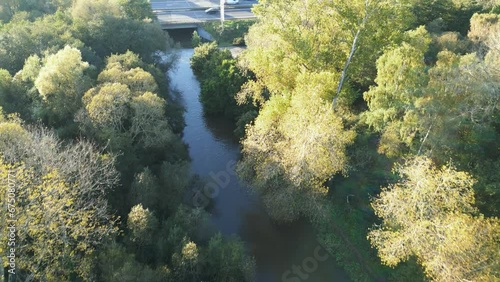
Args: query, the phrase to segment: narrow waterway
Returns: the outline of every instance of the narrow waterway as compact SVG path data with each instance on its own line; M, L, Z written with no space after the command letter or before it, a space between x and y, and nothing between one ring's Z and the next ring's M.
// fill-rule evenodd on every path
M190 156L192 160L192 172L199 175L211 184L213 201L209 209L214 226L225 236L235 234L241 237L248 247L249 253L255 257L257 265L256 282L296 282L303 281L322 282L333 281L338 282L349 281L344 271L336 265L332 256L327 254L317 241L311 227L307 223L299 222L288 225L277 225L271 222L255 195L251 194L249 189L240 182L234 171L234 165L240 156L238 140L234 140L232 135L233 127L229 122L222 119L208 118L203 115L202 106L198 98L200 87L189 65L189 60L193 53L193 49L182 49L177 69L169 73L173 89L180 92L186 111L185 116L186 126L184 130L184 142L188 144Z

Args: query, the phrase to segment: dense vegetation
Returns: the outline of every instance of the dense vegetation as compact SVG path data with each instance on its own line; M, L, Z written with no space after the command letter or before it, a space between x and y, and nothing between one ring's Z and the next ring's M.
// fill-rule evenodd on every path
M252 185L275 222L289 222L306 217L315 227L319 240L356 281L494 281L500 279L500 146L500 7L495 0L431 0L333 1L263 0L253 9L258 18L246 35L247 50L237 58L214 44L200 44L190 62L201 84L201 99L207 114L224 116L235 121L242 144L243 159L238 163L239 176ZM5 279L24 281L252 281L255 263L240 240L210 233L208 213L189 204L190 190L203 184L190 174L188 150L180 137L184 126L183 109L169 90L170 82L165 74L177 62L173 43L157 24L147 0L8 0L0 2L0 198L8 210L0 212L0 241L10 242L12 217L16 218L15 245L0 244L0 269ZM14 246L17 258L14 277L8 259ZM229 30L246 31L247 24Z
M220 49L215 41L211 43L205 43L195 48L194 54L190 60L192 70L200 82L201 86L200 100L203 104L204 112L209 115L216 116L218 115L223 116L236 122L237 126L235 133L239 137L243 136L246 124L254 118L257 114L255 105L250 103L242 105L235 100L234 96L246 82L253 78L252 74L248 72L243 72L237 64L237 60L232 55L230 51L226 49Z
M191 175L187 149L180 136L184 126L183 109L169 90L169 81L165 74L175 63L175 51L172 42L155 21L147 0L87 0L65 1L54 0L36 1L10 0L0 2L0 176L0 201L14 203L15 208L1 214L0 272L10 281L252 281L254 260L246 255L243 244L238 238L227 238L208 232L208 214L203 210L191 206L186 198L191 188L200 185L199 180ZM8 227L12 218L16 220L15 245L7 244L10 235ZM16 258L15 277L8 259L14 246Z
M245 38L248 48L233 62L228 52L207 44L197 47L190 64L202 83L201 100L214 115L233 111L234 99L240 104L251 104L258 108L242 111L240 123L247 126L242 143L243 158L238 165L239 173L260 195L272 218L281 223L307 217L319 232L318 238L334 255L356 281L388 280L393 281L494 281L500 278L500 223L499 219L500 121L500 7L496 1L428 1L424 0L340 1L263 0L253 9L258 18ZM238 92L227 84L242 82L229 73L251 73ZM220 83L214 88L209 87L213 83Z
M249 28L256 22L253 20L235 20L233 21L226 21L222 24L219 22L209 22L202 24L202 27L209 33L213 36L214 40L218 42L219 46L227 46L234 45L239 46L244 45L244 37L248 32Z

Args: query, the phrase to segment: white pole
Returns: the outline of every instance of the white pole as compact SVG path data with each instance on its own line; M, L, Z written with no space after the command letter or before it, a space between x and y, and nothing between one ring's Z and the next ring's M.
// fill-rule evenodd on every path
M225 0L220 0L220 16L222 31L224 28L224 19L225 21L224 14L224 8Z

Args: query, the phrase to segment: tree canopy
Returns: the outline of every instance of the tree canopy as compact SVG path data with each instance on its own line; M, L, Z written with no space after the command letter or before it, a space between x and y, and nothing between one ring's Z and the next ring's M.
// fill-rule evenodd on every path
M448 165L438 169L429 158L417 157L407 161L404 165L397 167L397 172L402 179L397 183L382 189L380 196L371 203L376 213L383 219L382 225L371 230L368 236L373 245L377 248L383 263L393 266L415 255L421 263L429 277L437 281L492 281L498 272L500 223L497 218L486 218L478 213L474 205L474 192L472 187L475 182L468 173L457 171Z

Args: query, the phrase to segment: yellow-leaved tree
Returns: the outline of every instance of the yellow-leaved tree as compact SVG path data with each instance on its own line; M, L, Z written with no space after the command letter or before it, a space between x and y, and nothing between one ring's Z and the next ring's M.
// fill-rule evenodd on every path
M262 107L254 123L248 126L243 144L243 158L239 166L240 175L259 191L271 216L276 220L291 221L303 216L325 215L321 200L328 190L325 183L337 173L347 171L346 147L353 142L355 135L348 122L350 116L349 109L358 94L352 85L368 85L375 76L375 61L385 47L399 40L411 17L406 0L369 1L361 0L350 1L340 0L331 1L263 0L252 10L260 20L250 28L245 40L249 48L241 56L241 64L253 72L256 79L245 84L237 97L239 102L244 102L249 98Z
M479 213L474 206L474 194L472 186L476 183L469 174L456 170L450 166L436 167L431 160L425 157L415 157L396 169L402 180L383 189L378 198L372 201L372 206L377 214L383 220L381 225L376 225L369 233L368 238L373 246L377 248L383 263L390 266L394 266L414 256L423 267L427 276L436 281L494 281L499 278L500 262L500 221L496 218L488 218Z
M23 126L17 119L0 117L0 178L6 180L0 182L0 203L9 203L8 212L2 211L0 221L0 252L3 258L11 253L13 247L16 258L16 270L17 278L23 280L34 279L38 281L67 281L77 276L86 281L92 280L96 250L117 231L115 224L116 219L109 213L106 196L108 190L116 184L118 179L114 164L114 158L100 153L92 144L82 141L64 145L55 137L54 133L43 128ZM7 247L10 237L13 243ZM3 261L3 267L7 266L7 262ZM13 232L8 228L13 226Z

